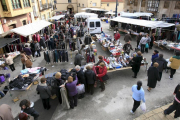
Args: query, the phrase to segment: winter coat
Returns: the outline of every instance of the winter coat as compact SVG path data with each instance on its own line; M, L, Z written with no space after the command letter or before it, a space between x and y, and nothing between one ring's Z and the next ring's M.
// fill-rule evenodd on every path
M74 96L78 94L77 90L76 85L78 81L77 76L75 81L74 79L74 81L70 83L66 83L66 85L65 86L68 92L68 96L71 96L69 97Z
M81 61L83 58L81 54L76 54L75 56L74 63L75 67L77 65L81 66Z
M115 41L116 40L120 39L120 33L116 33L114 36Z
M98 74L97 72L98 78L101 82L103 82L102 77L106 75L107 73L107 69L105 65L102 69L100 66L96 66L97 69L98 67Z
M140 41L140 46L141 44L145 45L146 44L148 39L146 37L142 37Z
M45 42L45 38L41 38L43 39L40 39L40 46L43 46L43 48L46 48Z
M77 72L77 75L78 81L81 85L82 84L86 85L86 82L83 70L81 68L81 70Z
M25 47L24 49L23 49L27 56L28 54L28 56L32 55L32 53L30 49L30 48Z
M142 37L142 35L138 35L137 38L137 40L139 43Z
M91 70L86 70L85 73L85 77L87 84L94 84L96 80L96 74Z
M155 37L151 36L151 39L150 46L153 46L153 42L155 41Z
M9 56L5 59L5 63L9 65L13 64L14 62L13 63L13 58L10 56Z
M25 108L27 109L23 109L22 111L34 117L35 120L39 117L39 113L37 111L36 112L34 108Z
M146 36L147 40L147 43L150 44L151 40L151 38L149 37L147 38Z
M128 43L127 43L125 44L124 44L123 48L124 52L130 53L130 50L133 50L132 45Z
M1 120L2 117L2 120L14 120L13 116L11 112L11 107L10 106L6 104L2 104L0 107L0 120Z
M170 67L173 69L179 69L180 63L180 56L174 56L170 58L169 61L171 62Z
M125 42L129 42L131 39L132 41L132 39L130 34L126 34L124 38Z
M147 86L149 86L151 88L155 88L156 86L157 81L159 81L160 80L159 73L158 69L155 67L151 66L151 68L150 66L147 73L148 77L148 81Z
M158 68L157 68L159 72L163 72L163 69L166 69L167 65L167 61L163 58L158 58L160 57L156 58L155 58L153 62L153 65L156 61L159 65Z
M27 68L31 68L32 67L32 63L29 57L30 56L25 56L21 57L21 59L22 64L24 64Z
M54 84L55 85L51 85L51 86L53 93L60 95L60 87L58 86L62 86L60 85L64 84L64 81L60 79L55 79L57 78L53 77L52 80Z
M157 58L160 56L157 54L153 54L151 59L152 63L156 57Z
M84 44L87 45L89 45L92 41L91 37L87 35L88 36L85 36L84 40Z
M33 52L35 52L35 44L33 43L30 44L31 50Z
M142 58L142 56L135 56L137 57L133 57L132 61L133 61L132 67L132 71L136 73L138 73L140 69Z
M41 84L37 86L36 91L38 91L40 95L41 99L45 99L50 98L51 94L51 92L49 88L46 84Z

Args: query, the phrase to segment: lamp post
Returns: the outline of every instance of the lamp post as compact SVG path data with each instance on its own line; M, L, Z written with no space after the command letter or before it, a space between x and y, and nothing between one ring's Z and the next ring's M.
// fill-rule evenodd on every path
M115 17L117 17L117 10L118 0L116 0L116 6L115 13Z

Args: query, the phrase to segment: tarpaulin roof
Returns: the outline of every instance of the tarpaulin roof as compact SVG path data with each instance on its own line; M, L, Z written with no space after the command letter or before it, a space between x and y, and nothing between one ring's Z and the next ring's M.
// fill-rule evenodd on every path
M44 20L39 20L41 21L34 22L20 27L12 29L11 31L10 29L11 34L13 32L23 36L26 37L29 35L33 34L50 25L51 24L53 24Z
M73 16L76 18L82 17L83 18L96 17L98 17L98 15L93 13L79 12L81 13L77 13Z
M80 10L86 10L99 11L107 11L107 10L95 8L84 8Z
M121 17L117 17L113 19L110 20L114 21L124 23L135 25L147 27L153 28L162 27L168 27L173 26L176 24L167 23L163 21L151 21L138 19L134 19Z
M116 14L112 12L111 12L107 12L104 14Z
M60 20L59 19L64 17L66 15L57 15L59 16L54 16L48 19L56 20Z
M153 15L152 13L148 13L138 12L132 13L124 12L120 12L120 16L123 17L136 17L145 16L149 16L149 17Z
M0 38L0 48L1 48L14 41L18 39L19 38Z

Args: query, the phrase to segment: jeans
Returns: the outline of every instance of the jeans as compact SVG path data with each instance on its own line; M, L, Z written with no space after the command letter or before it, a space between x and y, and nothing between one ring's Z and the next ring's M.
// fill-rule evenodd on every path
M105 90L105 86L103 81L102 83L100 80L100 86L101 84L100 88L101 86L101 90Z
M40 50L37 50L37 57L41 57L41 55Z
M50 105L49 98L45 99L42 99L42 101L44 109L50 109Z
M173 78L173 76L176 72L176 69L173 69L171 68L170 78Z
M140 105L141 101L137 101L133 99L134 101L133 107L132 110L134 113L136 110Z
M0 91L0 96L3 97L5 96L3 92Z
M94 92L94 84L88 84L88 93L90 93L92 95Z
M77 94L73 96L69 96L70 105L70 109L71 107L73 110L74 106L78 106L77 105L78 94Z
M137 72L134 72L134 77L137 77Z
M9 65L9 66L12 72L13 71L15 70L14 64L13 64Z
M175 99L173 104L174 105L172 105L164 111L164 115L165 114L169 115L170 114L175 110L176 110L175 113L174 118L180 117L180 103L178 103Z
M141 52L144 53L145 48L145 44L141 44Z
M162 72L159 72L160 81L159 79L160 82L162 77Z

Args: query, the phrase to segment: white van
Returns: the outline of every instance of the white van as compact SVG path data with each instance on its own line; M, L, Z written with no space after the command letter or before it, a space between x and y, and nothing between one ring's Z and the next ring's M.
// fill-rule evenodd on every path
M98 18L91 17L87 19L87 28L86 28L88 33L91 34L97 34L102 32L102 27L101 20Z

